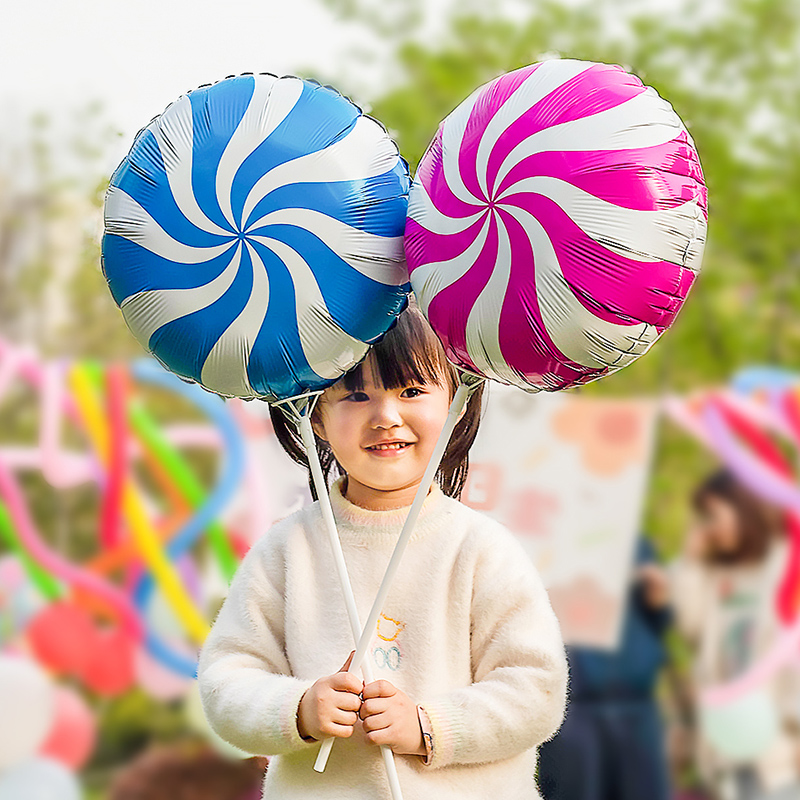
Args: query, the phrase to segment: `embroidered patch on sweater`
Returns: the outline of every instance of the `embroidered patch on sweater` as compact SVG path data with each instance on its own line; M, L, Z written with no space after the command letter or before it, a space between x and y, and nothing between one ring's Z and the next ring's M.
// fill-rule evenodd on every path
M381 613L377 623L377 635L381 643L373 649L372 658L378 668L395 671L399 669L402 659L402 653L398 639L405 627L405 623Z
M405 623L382 614L381 614L377 623L377 632L379 638L386 642L394 642L405 628Z

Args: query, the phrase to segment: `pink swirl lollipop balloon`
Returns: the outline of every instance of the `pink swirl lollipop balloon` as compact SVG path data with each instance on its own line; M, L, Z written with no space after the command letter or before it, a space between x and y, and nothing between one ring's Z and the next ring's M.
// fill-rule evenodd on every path
M421 162L411 190L405 244L412 285L419 302L453 362L464 369L529 391L562 389L607 375L642 355L673 322L699 270L707 226L707 196L700 163L690 135L670 105L655 92L619 67L571 60L543 62L506 74L479 88L444 120Z

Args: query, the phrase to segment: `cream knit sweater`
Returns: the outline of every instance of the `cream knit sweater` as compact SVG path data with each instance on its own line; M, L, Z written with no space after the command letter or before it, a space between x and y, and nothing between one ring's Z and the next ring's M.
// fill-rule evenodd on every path
M375 677L389 680L425 709L433 730L433 755L429 766L419 756L396 756L404 800L533 800L539 797L534 781L537 746L554 734L562 720L566 699L567 667L559 627L542 584L527 555L505 528L433 489L427 499L370 647ZM360 723L351 739L336 741L326 772L318 775L312 767L319 745L299 738L295 717L301 696L316 679L339 670L354 645L317 503L278 523L255 544L242 563L200 657L199 679L205 712L213 728L230 743L252 754L272 755L264 786L264 798L279 800L370 800L390 797L378 748L366 743ZM360 615L365 620L408 509L374 512L350 504L335 484L332 491L333 508Z

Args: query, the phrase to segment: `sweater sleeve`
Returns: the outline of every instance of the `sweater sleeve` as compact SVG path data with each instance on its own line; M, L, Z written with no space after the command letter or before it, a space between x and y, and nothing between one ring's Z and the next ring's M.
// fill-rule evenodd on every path
M474 683L419 703L430 720L433 733L430 768L440 768L448 765L487 762L506 759L540 744L553 736L562 722L565 710L568 667L559 626L542 583L528 556L510 534L502 530L503 535L479 556L475 566L472 603L471 647Z
M292 677L285 651L283 600L284 596L283 556L279 549L265 546L263 540L251 549L237 571L228 594L201 652L198 673L199 686L205 713L210 725L222 738L246 752L261 755L286 753L313 746L301 738L297 729L296 716L300 700L311 683Z

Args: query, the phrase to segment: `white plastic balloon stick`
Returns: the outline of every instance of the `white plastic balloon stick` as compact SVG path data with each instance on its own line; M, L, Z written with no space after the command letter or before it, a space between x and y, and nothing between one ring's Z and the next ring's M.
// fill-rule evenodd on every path
M311 421L311 415L316 400L315 396L303 404L292 402L278 404L281 408L285 408L298 427L306 452L320 507L344 598L348 616L354 639L358 640L362 630L355 599L337 531L327 486L322 471L316 447ZM388 746L380 746L393 800L403 800L393 752ZM351 666L350 672L357 672L361 668L364 679L367 683L374 681L370 663L364 661L363 665Z
M449 409L448 415L424 474L386 570L365 626L361 631L356 651L349 670L355 671L369 663L365 658L366 651L369 646L382 609L422 508L425 499L433 482L450 438L470 395L483 383L484 379L467 373L462 373L460 382ZM329 738L323 742L314 767L318 771L323 772L335 739Z

